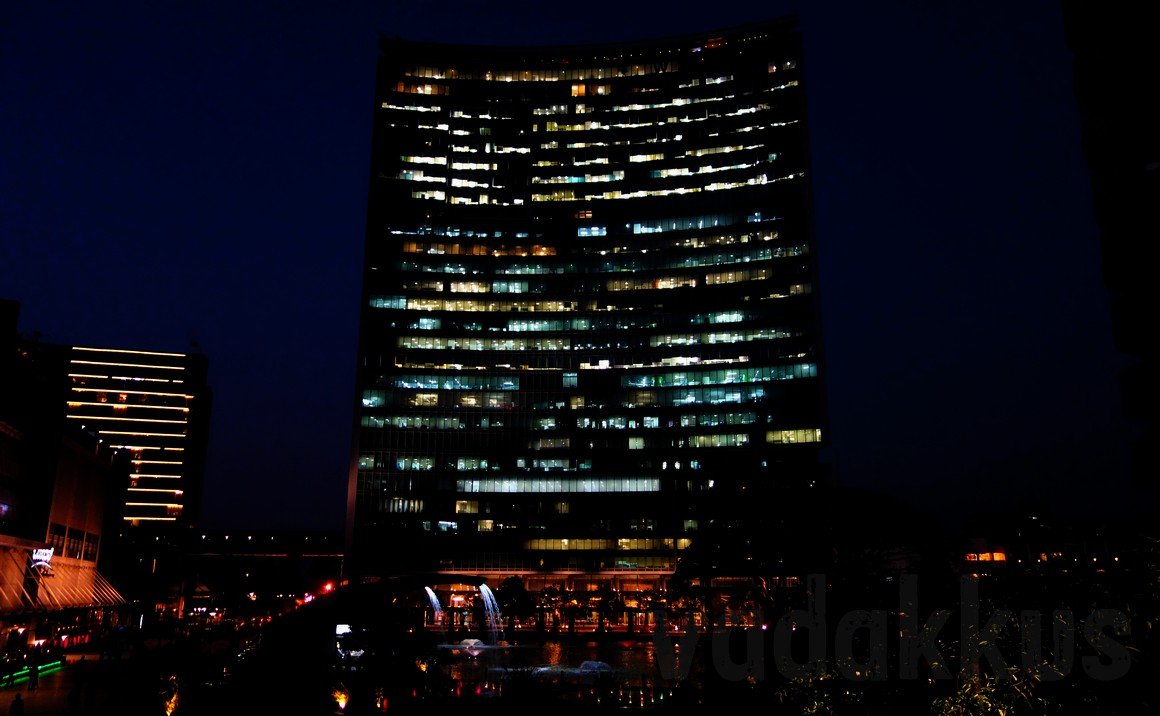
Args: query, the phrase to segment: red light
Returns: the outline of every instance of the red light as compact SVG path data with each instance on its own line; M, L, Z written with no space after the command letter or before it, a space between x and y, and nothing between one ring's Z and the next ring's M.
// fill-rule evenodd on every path
M333 591L335 585L331 582L327 582L323 587L322 591L325 593L329 593Z

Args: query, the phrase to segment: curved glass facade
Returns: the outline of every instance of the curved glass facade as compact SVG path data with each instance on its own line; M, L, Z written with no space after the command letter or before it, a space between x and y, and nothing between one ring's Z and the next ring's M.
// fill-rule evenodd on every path
M354 453L350 481L351 573L356 578L413 571L665 575L709 524L754 529L764 513L793 510L792 493L816 485L824 429L802 82L799 38L792 22L774 22L725 32L643 43L573 48L485 48L384 41L380 58L362 308Z

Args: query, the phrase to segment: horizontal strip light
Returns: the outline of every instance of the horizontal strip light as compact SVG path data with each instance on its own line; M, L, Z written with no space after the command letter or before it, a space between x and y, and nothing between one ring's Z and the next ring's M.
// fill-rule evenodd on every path
M109 362L78 360L75 359L70 362L75 365L87 365L116 367L139 368L166 370L175 370L179 371L184 370L184 366L164 366L148 364Z
M19 685L27 682L30 678L31 667L25 666L9 675L7 685ZM51 674L60 671L63 667L64 662L60 658L40 665L38 669L38 676Z
M109 393L156 396L175 397L180 397L188 399L193 399L197 396L181 393L131 390L126 390L99 388L93 388L73 387L72 392Z
M124 417L116 415L84 415L70 414L66 416L73 419L92 420L135 422L140 422L156 424L170 424L183 425L187 424L187 420L160 419L150 418L136 418Z
M106 353L113 353L137 355L146 355L172 357L185 358L187 354L147 351L100 348L73 346L71 350L78 351L82 351Z
M122 431L116 431L102 430L101 435L124 435L146 437L169 437L182 438L187 437L182 433L156 433L144 432Z
M169 446L158 446L154 445L150 446L138 446L130 445L112 444L108 447L115 449L123 449L137 451L151 450L172 451L183 451L185 448Z
M181 406L167 406L147 404L136 404L97 402L69 401L67 406L72 407L91 406L98 407L102 406L125 410L132 408L137 412L141 410L173 410L185 412L189 412L190 408ZM115 390L109 392L116 392Z
M67 377L74 378L84 378L139 381L148 382L177 383L183 383L182 379L158 378L149 378L134 376L101 375L91 374L69 373Z

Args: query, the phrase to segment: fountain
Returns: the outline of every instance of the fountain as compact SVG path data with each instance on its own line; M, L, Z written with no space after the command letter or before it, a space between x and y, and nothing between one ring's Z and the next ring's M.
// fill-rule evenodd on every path
M481 631L486 628L487 640L476 638L465 638L453 643L438 644L437 648L450 651L454 655L465 655L474 659L485 653L496 652L506 653L514 647L504 641L502 616L495 594L487 584L480 584L478 588L483 611L485 625L481 625ZM425 587L433 608L438 609L436 596L430 587ZM448 635L447 621L443 621L444 635Z
M489 586L485 583L481 583L479 587L480 594L484 604L485 615L491 643L497 645L502 638L502 619L497 601L494 594Z
M427 595L433 611L433 625L446 627L444 620L444 614L440 603L437 596L431 587L423 587Z

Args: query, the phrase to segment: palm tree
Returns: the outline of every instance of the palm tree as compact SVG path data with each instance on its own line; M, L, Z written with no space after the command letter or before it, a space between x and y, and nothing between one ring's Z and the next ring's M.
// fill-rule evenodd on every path
M507 616L507 631L509 635L514 630L514 618L524 619L535 614L536 606L521 577L514 575L503 579L496 590L498 604L502 614Z

